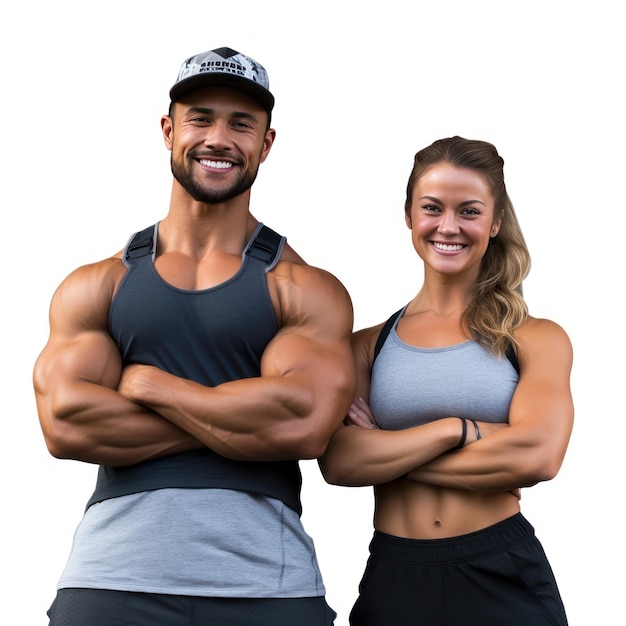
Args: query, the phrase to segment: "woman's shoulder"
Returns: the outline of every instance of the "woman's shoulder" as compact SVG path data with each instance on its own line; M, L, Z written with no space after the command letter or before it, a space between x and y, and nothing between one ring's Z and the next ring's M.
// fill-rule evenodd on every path
M522 357L526 354L542 354L546 355L553 354L559 354L565 356L571 357L572 351L572 346L570 338L564 328L556 322L550 319L529 316L522 325L519 326L514 333L518 346L518 351Z
M517 328L514 334L518 340L528 339L532 340L541 338L556 337L567 338L568 336L564 328L559 324L551 319L528 316L526 320Z
M355 348L369 349L373 350L376 342L384 325L384 322L354 331L352 335L352 343Z

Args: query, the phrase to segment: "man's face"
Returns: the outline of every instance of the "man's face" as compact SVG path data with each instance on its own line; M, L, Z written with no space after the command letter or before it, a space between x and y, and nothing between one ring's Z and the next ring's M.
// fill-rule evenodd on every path
M267 157L275 136L275 131L267 129L268 115L258 102L242 92L226 87L211 87L192 91L172 107L172 117L163 117L162 124L166 144L171 151L171 165L173 176L195 201L213 204L225 202L247 191L255 180L259 166Z

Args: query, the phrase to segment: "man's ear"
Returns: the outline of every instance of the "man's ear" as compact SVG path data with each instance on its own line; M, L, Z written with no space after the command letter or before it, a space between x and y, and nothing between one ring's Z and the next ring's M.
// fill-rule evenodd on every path
M263 163L266 159L276 138L276 131L271 128L267 130L264 140L263 148L262 149L260 159L260 163Z
M164 139L165 144L167 149L171 151L173 143L173 122L172 118L168 115L164 115L161 119L161 127Z

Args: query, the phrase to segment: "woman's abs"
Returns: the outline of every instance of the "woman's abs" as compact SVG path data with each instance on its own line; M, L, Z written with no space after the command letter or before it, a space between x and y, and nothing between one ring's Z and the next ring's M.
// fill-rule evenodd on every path
M376 530L395 536L416 539L438 539L462 535L480 530L514 515L520 511L519 498L512 492L483 493L437 487L405 479L398 480L375 487L375 508L374 525Z

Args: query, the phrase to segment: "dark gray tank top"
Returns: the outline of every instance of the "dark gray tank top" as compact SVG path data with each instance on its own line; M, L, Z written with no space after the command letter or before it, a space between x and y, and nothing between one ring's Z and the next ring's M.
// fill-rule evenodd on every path
M279 259L285 238L260 224L245 249L239 271L224 283L205 290L187 290L176 288L161 278L154 267L158 223L133 236L123 254L128 270L113 300L109 317L110 331L120 351L124 365L136 363L152 365L176 375L211 387L229 381L259 376L262 352L278 330L265 275ZM297 461L271 462L244 462L227 459L206 448L124 467L100 467L95 491L87 505L112 497L167 487L190 488L221 488L251 491L279 499L299 513L301 509L300 495L301 475Z

